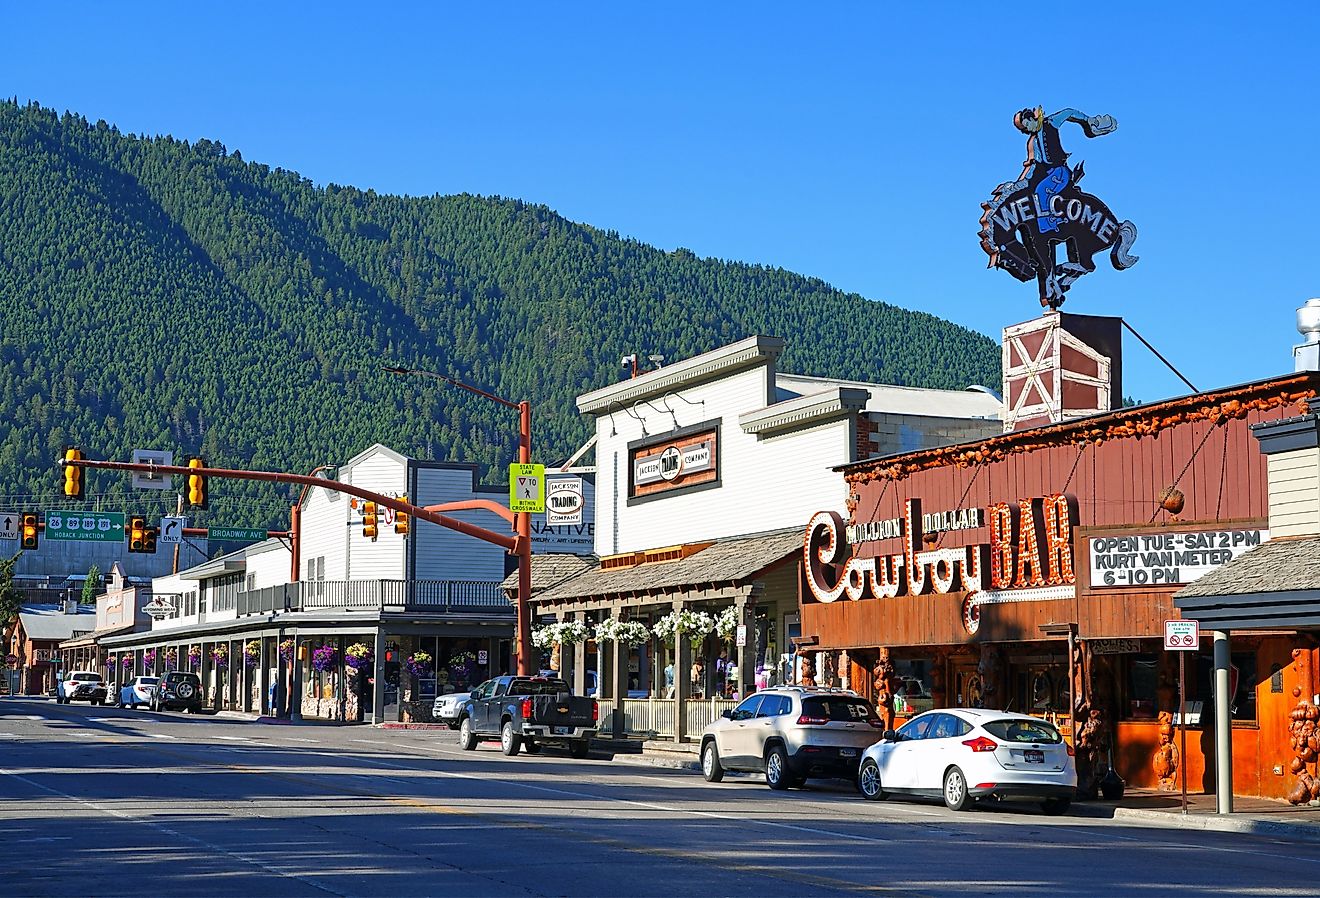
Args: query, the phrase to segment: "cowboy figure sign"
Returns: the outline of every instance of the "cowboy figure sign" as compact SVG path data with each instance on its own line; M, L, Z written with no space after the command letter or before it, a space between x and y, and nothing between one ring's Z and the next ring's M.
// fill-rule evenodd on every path
M1027 136L1027 158L1020 179L996 186L990 201L982 204L980 243L990 257L990 267L1000 267L1021 281L1037 280L1041 305L1057 310L1065 300L1065 293L1078 278L1096 268L1091 256L1103 249L1110 249L1112 265L1120 270L1133 266L1139 258L1129 253L1138 231L1131 221L1119 221L1102 201L1077 187L1084 175L1082 162L1070 169L1058 130L1067 122L1078 124L1089 139L1116 131L1117 121L1110 115L1087 116L1075 109L1065 109L1046 117L1041 107L1019 111L1014 117L1014 125ZM1059 259L1058 246L1064 246L1066 258Z

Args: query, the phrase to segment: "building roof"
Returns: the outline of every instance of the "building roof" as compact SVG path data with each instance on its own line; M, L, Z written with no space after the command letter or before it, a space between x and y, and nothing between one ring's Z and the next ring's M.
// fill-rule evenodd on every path
M125 624L120 626L104 628L69 639L61 643L61 648L71 648L95 645L103 637L113 636L135 631L135 624Z
M28 638L34 640L66 640L72 637L76 631L92 631L95 627L95 608L81 606L74 614L66 614L61 605L24 605L19 615L20 622Z
M734 583L754 577L802 550L803 528L794 528L749 536L741 536L718 541L698 552L677 560L650 562L629 567L604 569L597 565L537 596L538 601L550 602L609 595L644 593L701 585Z
M998 397L981 388L958 390L925 388L789 374L776 372L776 384L779 388L805 396L834 387L855 388L867 391L870 395L865 404L866 411L896 414L942 417L1000 419L1002 403Z
M1285 591L1320 590L1320 536L1275 537L1204 575L1175 594L1175 599L1259 594Z
M531 567L532 583L532 594L536 595L545 590L580 574L597 564L596 556L582 556L566 553L533 554ZM518 572L514 571L502 581L501 585L504 590L516 590L518 586Z

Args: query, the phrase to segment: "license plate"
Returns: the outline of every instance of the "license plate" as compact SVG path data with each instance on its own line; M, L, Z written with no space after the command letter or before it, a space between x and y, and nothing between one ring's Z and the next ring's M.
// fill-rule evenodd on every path
M569 727L556 726L551 728L552 735L571 735L572 728Z
M1028 763L1036 763L1043 764L1045 759L1044 756L1044 752L1040 750L1024 750L1024 760Z
M856 757L858 754L858 750L854 748L843 748L839 750L840 757Z

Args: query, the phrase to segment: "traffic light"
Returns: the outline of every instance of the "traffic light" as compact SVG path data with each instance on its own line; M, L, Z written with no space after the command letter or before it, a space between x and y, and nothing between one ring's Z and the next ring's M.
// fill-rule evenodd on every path
M132 516L128 525L129 553L146 553L146 523L144 518L139 516Z
M376 503L371 501L366 501L363 506L363 536L375 540L378 533L378 516Z
M406 535L409 530L409 516L406 512L396 511L394 526L394 531L398 534ZM400 501L408 502L408 496L402 496Z
M191 470L188 476L188 502L191 507L204 509L208 509L208 497L207 476L202 472L205 468L205 460L199 456L190 456L187 461L187 465Z
M83 495L82 468L67 464L70 461L83 459L83 455L80 449L73 447L66 447L64 451L64 492L66 497L81 499Z
M159 533L159 526L149 526L144 528L143 553L154 554L157 550L157 540Z
M37 550L39 545L39 514L32 512L24 512L21 517L21 548L25 550Z

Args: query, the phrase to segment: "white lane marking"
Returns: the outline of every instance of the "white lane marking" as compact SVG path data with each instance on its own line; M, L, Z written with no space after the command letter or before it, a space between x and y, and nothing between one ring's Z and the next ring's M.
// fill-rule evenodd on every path
M176 740L180 737L166 734L154 733L147 733L143 734L150 738L170 740Z
M81 738L100 738L104 736L108 736L110 734L103 734L84 731L73 731L70 735Z
M123 723L125 719L123 718L114 718L93 717L87 718L87 722L106 723Z
M345 898L346 893L336 891L308 877L276 867L262 860L172 829L152 820L145 819L74 796L21 775L11 770L0 768L0 773L18 780L38 789L120 819L146 826L165 834L171 838L189 842L208 851L227 855L245 863L258 867L272 874L297 880L320 891Z
M382 744L377 740L357 739L349 740L356 743L362 743L374 745L378 745Z
M251 741L248 737L219 735L214 738L223 740L232 741L250 742Z
M285 741L299 742L302 743L316 744L320 740L296 737L285 737Z
M10 840L11 843L19 844L24 843L37 843L72 840L71 836L48 836L44 837L36 837L16 839Z

